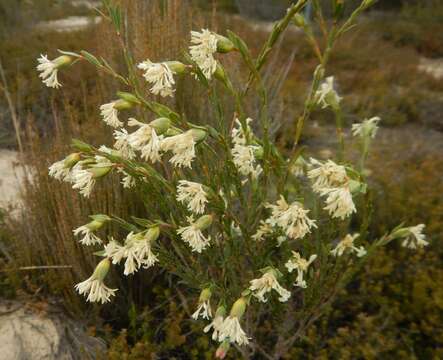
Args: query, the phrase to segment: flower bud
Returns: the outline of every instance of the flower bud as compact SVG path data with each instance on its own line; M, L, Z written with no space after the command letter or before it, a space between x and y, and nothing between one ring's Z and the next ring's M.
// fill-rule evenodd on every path
M254 156L255 158L259 160L263 159L264 151L262 146L254 146L253 150Z
M98 215L94 215L90 217L94 220L85 225L89 230L93 232L99 230L106 222L111 220L108 216L99 214Z
M223 306L219 306L216 311L215 316L216 317L224 317L226 314L226 308Z
M303 28L306 26L306 21L304 16L298 13L294 15L293 20L294 24L298 27Z
M116 100L113 107L117 110L125 110L130 109L133 107L133 103L123 99L118 99L120 100Z
M58 57L52 61L57 67L57 69L70 65L73 61L73 58L69 56L65 55L61 55L63 56Z
M71 154L67 156L64 160L64 164L65 168L71 168L81 159L80 154L81 153L71 153Z
M204 230L208 228L212 224L213 220L213 216L211 215L204 215L198 219L194 224L194 226L200 230Z
M119 92L121 91L117 92L117 96L121 99L133 104L140 104L140 102L136 96L131 93L125 92ZM122 109L117 109L120 110ZM124 107L123 109L125 109Z
M190 130L192 134L193 138L196 143L198 143L202 141L206 138L208 132L202 129L201 129L194 128Z
M199 303L202 303L209 300L211 297L212 293L210 289L211 288L206 288L201 291L199 299Z
M146 237L149 242L153 242L157 240L160 234L160 230L159 226L156 226L149 229L146 234Z
M214 73L214 77L218 80L224 83L225 84L227 84L227 78L226 73L223 67L217 61L217 65L216 70Z
M357 192L365 193L366 191L366 187L367 187L365 183L362 183L358 181L354 180L351 179L349 182L349 189L352 194L359 193Z
M112 167L110 166L104 166L102 167L93 167L88 169L88 171L92 173L94 179L100 178L105 176L111 171Z
M222 53L227 53L235 50L236 49L233 43L227 38L223 36L219 35L217 35L217 52Z
M110 260L107 258L106 258L99 262L99 263L96 267L93 273L92 277L97 280L102 281L104 280L110 268Z
M179 129L175 128L170 128L166 131L165 136L169 137L178 135L182 133Z
M391 233L390 237L393 239L404 238L410 235L411 233L409 229L410 228L401 228Z
M173 73L179 74L183 74L186 73L187 69L186 65L178 61L169 61L165 63L170 69Z
M224 359L228 352L230 348L230 344L229 340L225 340L223 343L222 342L218 348L217 348L215 356L218 359Z
M230 312L230 316L233 316L238 318L239 319L242 317L246 309L246 304L247 306L246 299L243 297L242 297L237 300L236 301L233 305Z
M150 122L149 125L154 128L156 132L158 135L163 134L166 132L167 132L171 125L171 123L170 119L164 117L160 117L162 118L159 118Z

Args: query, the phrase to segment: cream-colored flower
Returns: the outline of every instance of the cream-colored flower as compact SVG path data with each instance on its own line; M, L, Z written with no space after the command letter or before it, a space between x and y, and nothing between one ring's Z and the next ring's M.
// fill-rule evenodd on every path
M100 111L104 122L108 125L115 128L118 128L123 126L123 122L120 121L118 117L119 112L116 106L118 100L108 103L104 104L100 106Z
M359 237L358 233L352 235L351 234L347 234L337 245L332 251L331 249L331 254L337 257L343 256L342 255L346 252L351 252L349 253L355 252L357 256L357 257L361 257L365 256L367 252L366 251L363 246L357 247L354 244L355 239Z
M169 161L175 166L180 167L186 167L191 168L192 161L195 157L195 143L194 137L191 130L184 133L174 136L168 137L162 140L160 146L162 151L166 152L168 151L172 151L173 155Z
M88 246L90 245L101 244L102 240L94 233L94 229L91 229L88 225L90 224L86 224L86 225L81 226L73 230L74 235L78 237L79 234L83 236L81 240L79 242L84 245Z
M231 135L232 141L234 145L247 145L248 139L252 134L252 130L250 126L251 122L252 124L253 119L249 118L245 119L246 127L247 128L243 128L242 124L238 118L236 118L234 124L235 122L235 126L234 126L231 131Z
M99 302L103 303L109 302L111 297L114 296L117 289L111 289L104 285L103 281L109 271L110 263L109 259L103 259L97 266L94 272L91 277L84 281L75 285L75 289L82 295L87 293L87 301L92 302Z
M249 339L246 334L241 327L238 316L229 315L229 316L225 318L219 329L219 342L223 341L228 338L230 342L235 342L240 346L249 344Z
M92 172L88 169L84 169L80 166L78 168L76 164L73 169L72 174L73 189L79 189L82 195L87 198L89 197L95 185L96 181Z
M210 288L205 288L207 289L203 289L201 293L199 298L199 302L197 310L192 314L192 319L196 320L200 317L201 317L208 320L213 317L212 316L212 312L210 303L210 299L212 294Z
M64 159L56 162L52 164L49 168L49 175L57 180L70 182L72 179L71 169L80 161L80 153L74 153L69 155Z
M123 174L124 175L121 181L122 187L128 189L133 188L136 184L136 180L134 177L127 173L123 170L119 169L119 172Z
M203 331L206 333L213 329L212 339L215 340L219 339L220 334L220 330L223 324L225 313L226 315L226 310L224 306L220 306L216 311L215 315L211 323L206 326Z
M250 281L250 285L249 290L253 291L253 296L257 298L260 302L268 302L264 295L274 290L280 295L279 300L281 302L286 302L290 298L291 294L288 290L285 289L278 283L275 270L271 269L264 274L261 278L255 279Z
M314 220L310 219L307 215L310 210L305 210L299 202L294 202L289 206L282 195L275 205L269 204L266 206L271 209L271 216L265 221L272 226L278 226L284 231L287 236L293 239L302 239L306 234L310 233L312 228L317 227Z
M353 136L359 136L363 138L375 138L378 128L378 124L381 120L380 117L372 117L374 118L364 120L362 123L357 123L352 125L352 132Z
M327 77L315 94L314 98L316 103L324 108L331 106L335 110L337 110L342 99L337 93L334 88L334 79L331 75L331 77Z
M139 128L128 136L128 141L131 147L136 150L140 151L142 158L148 161L155 162L160 160L161 158L160 152L161 148L161 144L163 137L162 135L158 136L154 127L153 127L148 124L140 122L133 118L130 118L128 124L128 125L133 126L138 126Z
M347 186L345 187L325 189L321 192L321 196L326 196L326 206L324 209L328 211L330 215L334 218L339 218L343 220L351 215L356 212L356 208L349 188Z
M424 224L420 224L415 226L406 228L407 232L405 237L402 243L402 246L408 248L413 249L422 248L429 245L429 242L425 240L426 238L425 234L423 234L423 229L424 231L425 226Z
M217 62L214 57L214 53L217 51L217 44L218 40L217 36L210 31L206 29L202 29L201 32L191 31L191 46L189 47L190 53L192 59L198 66L201 70L205 77L206 77L209 81L216 70L217 66Z
M200 218L194 222L193 216L188 217L187 220L189 222L189 226L181 227L176 231L181 237L192 249L192 251L200 253L207 248L210 244L210 236L206 237L203 235L202 230L206 229L212 222L212 217L209 215L205 215Z
M135 154L134 150L130 144L128 131L123 128L118 130L114 130L113 134L115 139L114 148L120 152L123 158L128 159L130 160L135 158Z
M184 180L180 180L177 189L177 195L176 197L177 201L181 202L187 205L188 210L196 214L203 214L205 210L206 203L208 202L207 198L207 194L204 190L202 184L197 183Z
M58 88L62 86L58 80L58 70L62 67L68 65L72 63L71 57L64 55L57 58L53 60L49 60L47 55L42 55L37 60L38 62L37 69L40 73L39 77L42 79L44 84L49 87L54 88Z
M315 159L311 158L310 163L311 168L308 172L308 176L313 182L312 189L317 193L321 193L323 190L335 187L339 187L345 184L349 181L346 171L345 167L337 164L330 160L322 163Z
M258 228L256 233L252 236L252 239L256 241L263 241L266 236L272 234L273 230L273 227L268 223L262 220L260 222L259 228Z
M294 285L300 287L305 288L307 287L306 282L303 277L308 270L309 265L317 258L317 255L311 255L308 261L302 257L298 252L292 251L292 256L285 265L290 273L295 269L298 271L296 282Z
M174 73L168 65L167 63L154 63L148 60L138 64L138 68L145 71L143 75L145 77L146 81L153 85L150 90L154 95L159 95L165 97L172 96L175 90L174 89L175 82L173 77Z
M232 150L233 161L239 173L244 176L249 176L250 174L252 178L255 179L262 173L262 167L258 164L256 164L256 160L254 152L258 147L251 145L243 145L235 144Z

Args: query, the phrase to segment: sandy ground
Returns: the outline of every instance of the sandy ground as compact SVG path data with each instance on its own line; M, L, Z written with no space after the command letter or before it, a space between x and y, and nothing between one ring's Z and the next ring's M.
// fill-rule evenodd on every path
M5 207L11 204L13 205L17 203L19 195L20 186L20 182L24 175L23 169L19 166L18 159L18 153L15 151L0 149L0 207Z

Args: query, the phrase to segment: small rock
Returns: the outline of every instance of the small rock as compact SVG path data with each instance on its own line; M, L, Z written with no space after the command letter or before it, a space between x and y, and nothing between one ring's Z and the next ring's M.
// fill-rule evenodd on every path
M51 305L44 311L33 310L31 306L18 302L11 302L1 301L0 306L0 359L35 360L91 360L96 358L96 354L105 351L106 347L103 341L86 334L83 326L70 319L59 309Z

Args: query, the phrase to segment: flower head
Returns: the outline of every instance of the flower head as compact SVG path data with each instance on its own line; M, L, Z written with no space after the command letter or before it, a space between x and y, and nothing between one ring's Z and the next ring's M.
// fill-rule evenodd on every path
M127 130L123 128L118 130L114 130L113 134L115 139L114 148L118 150L122 156L123 158L128 159L130 160L135 158L135 153L129 141L129 135Z
M91 167L87 168L83 168L82 162L78 163L73 167L70 180L73 184L72 189L79 189L82 195L88 198L90 195L95 185L97 179L102 177L106 175L110 172L112 168L112 164L109 160L102 156L95 156L95 164Z
M40 73L39 77L42 79L44 84L49 87L54 88L58 88L62 86L58 81L58 70L62 67L68 65L72 63L71 57L64 55L57 58L53 60L48 59L47 55L41 55L37 60L39 64L37 65L37 69Z
M289 206L282 195L275 205L270 204L266 206L271 209L272 213L270 217L265 221L272 226L278 226L284 231L287 236L293 239L300 239L310 232L313 227L317 227L314 220L310 219L307 215L310 211L304 209L300 203L294 202Z
M66 181L70 181L72 176L71 171L74 166L80 159L80 153L73 153L68 156L64 159L56 162L52 164L49 168L49 175L53 177L58 180Z
M206 333L213 329L212 340L217 340L220 334L220 330L223 323L225 314L226 314L226 310L224 306L221 306L217 308L215 315L211 323L206 326L203 331Z
M180 167L186 167L191 168L191 163L195 156L195 147L196 143L201 136L206 136L206 133L202 134L204 132L196 129L192 129L181 134L165 138L161 142L160 146L162 151L172 151L173 155L169 161L175 166Z
M302 257L298 252L293 251L291 259L289 259L285 265L290 273L295 269L298 271L296 282L294 285L300 287L305 288L307 287L306 282L303 278L304 273L306 273L310 264L317 258L317 255L311 255L308 261Z
M105 215L96 215L92 216L93 220L88 223L73 230L74 235L76 236L80 234L84 237L79 241L82 244L87 246L102 243L101 239L97 236L94 232L102 228L105 223L111 219Z
M241 327L239 320L243 315L245 311L246 307L246 301L242 296L234 303L231 309L229 316L225 318L219 329L219 342L223 342L227 340L232 343L236 343L241 346L249 344L249 339L246 334Z
M375 138L378 128L378 124L381 120L380 117L372 117L374 118L364 120L362 123L353 124L352 127L352 132L353 136L359 136L363 138Z
M356 208L349 187L341 187L337 188L324 189L321 193L322 196L326 196L326 206L324 209L328 211L330 215L334 218L339 218L343 220L347 217L349 217L352 213L356 212Z
M174 89L175 82L173 77L174 73L166 62L160 63L154 63L148 60L138 64L138 68L145 71L143 75L145 77L146 81L153 85L150 90L154 95L159 95L165 97L172 96L175 90Z
M202 231L210 226L212 222L212 216L206 215L201 217L196 221L194 222L193 216L188 217L187 219L190 225L184 227L180 227L177 232L181 237L192 249L192 251L200 253L210 245L210 236L206 237L203 235Z
M120 110L129 109L133 106L130 102L122 99L120 99L101 105L100 107L100 111L104 122L111 127L118 128L123 126L123 122L119 121L118 115Z
M258 164L256 164L256 160L254 152L258 147L257 146L249 145L248 146L236 144L232 150L233 161L240 174L244 176L249 176L250 174L252 178L255 179L262 173L262 167Z
M324 108L331 106L335 110L339 109L339 104L341 101L341 97L337 93L334 88L334 79L331 75L331 77L327 77L315 94L314 98L316 103Z
M253 292L253 294L258 300L262 302L266 302L268 300L263 296L272 290L274 290L280 295L279 300L281 302L286 302L292 294L285 289L278 283L277 278L276 271L270 268L261 278L255 279L250 281L250 285L249 289Z
M109 259L106 258L99 263L91 277L84 281L75 285L75 289L81 294L87 294L87 301L94 302L98 302L105 303L110 301L110 299L115 293L118 289L111 289L104 285L103 281L109 271L110 263Z
M187 204L188 210L196 214L204 214L205 206L208 201L207 198L207 194L203 188L202 184L197 183L184 180L180 180L177 189L177 201Z
M154 162L159 161L161 158L160 152L161 148L161 143L163 136L158 136L156 131L154 127L149 124L142 123L133 118L130 118L128 124L131 126L138 126L139 128L134 132L128 135L127 139L131 147L136 150L140 151L143 159Z
M415 226L404 229L405 231L404 239L401 246L412 249L422 248L430 244L429 243L429 242L425 240L426 238L425 234L423 234L423 229L424 231L425 225L424 224L420 224Z
M261 219L259 227L257 230L257 232L251 237L256 241L262 241L265 237L273 232L273 227L268 223L262 220Z
M312 187L315 193L320 193L326 189L342 186L348 182L348 178L345 167L337 164L330 160L326 162L322 163L315 159L311 158L310 161L311 168L308 172L308 176L313 183Z
M213 317L212 316L212 312L210 304L210 299L212 294L210 288L206 288L202 290L202 291L199 298L198 307L196 311L192 314L192 319L196 320L200 317L201 317L208 320Z
M355 252L357 256L357 257L361 257L365 256L367 252L366 251L363 246L357 247L354 244L355 239L359 237L358 233L352 235L351 234L347 234L337 245L332 251L331 249L331 254L337 257L343 256L342 255L346 252Z
M217 36L210 31L206 29L202 29L201 32L191 31L191 46L189 47L190 53L192 60L196 63L206 77L209 81L216 70L217 66L217 62L213 55L217 50L217 46L218 40Z

